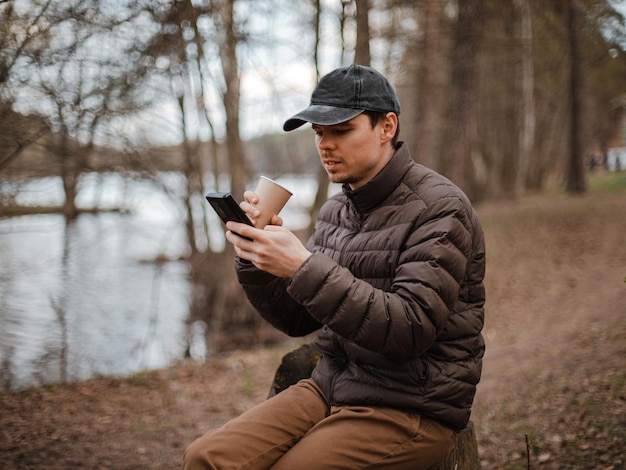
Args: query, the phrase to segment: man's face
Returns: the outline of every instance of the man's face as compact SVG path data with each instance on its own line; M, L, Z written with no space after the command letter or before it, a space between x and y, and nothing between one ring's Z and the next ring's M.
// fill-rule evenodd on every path
M346 122L330 126L312 124L312 128L316 134L315 141L321 162L328 174L331 182L336 183L348 183L352 189L356 189L364 185L384 167L393 153L393 149L390 143L397 125L397 119L394 113L388 113L387 118L380 121L373 129L368 115L362 114Z

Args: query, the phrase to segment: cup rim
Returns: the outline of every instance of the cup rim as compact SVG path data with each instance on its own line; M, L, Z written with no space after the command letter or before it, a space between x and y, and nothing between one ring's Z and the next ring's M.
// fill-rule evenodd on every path
M268 177L262 175L259 177L267 180L279 187L290 194L291 195L293 195L293 193L282 185L278 183L274 180Z

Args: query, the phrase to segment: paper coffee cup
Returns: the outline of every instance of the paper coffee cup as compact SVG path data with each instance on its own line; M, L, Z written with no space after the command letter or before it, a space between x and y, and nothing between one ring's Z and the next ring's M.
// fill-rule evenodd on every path
M256 228L263 228L268 225L273 215L278 215L293 193L288 190L274 181L264 176L261 176L257 186L255 192L259 199L256 207L262 212L256 221Z

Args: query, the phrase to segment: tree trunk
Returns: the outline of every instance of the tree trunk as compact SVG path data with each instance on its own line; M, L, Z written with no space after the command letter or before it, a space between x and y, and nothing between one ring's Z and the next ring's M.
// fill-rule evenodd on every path
M312 205L309 212L310 218L309 226L307 228L307 234L311 234L313 230L317 214L327 198L329 183L328 175L323 167L319 164L316 178L317 182L317 191ZM316 23L314 26L316 33L315 48L314 52L316 75L318 81L320 77L318 61L321 31L321 26L320 22L321 18L321 4L320 0L314 0L316 9L315 18ZM342 39L343 37L343 22L342 24Z
M57 154L61 161L61 176L65 198L63 205L63 213L67 221L75 219L78 215L78 209L76 205L76 198L78 193L77 189L79 174L77 157L73 159L73 149L70 148L69 139L67 134L67 130L63 128L59 136L59 145L57 149Z
M566 4L565 16L566 16L569 45L570 76L569 81L570 109L570 146L566 177L566 190L570 193L583 193L586 189L583 162L583 149L581 120L582 112L581 59L579 50L578 31L578 16L579 4L577 0L565 0Z
M471 140L475 109L476 82L478 63L477 59L481 33L483 16L483 0L467 0L459 3L459 10L454 41L452 63L452 100L449 105L449 115L451 128L448 133L452 135L450 144L451 154L451 166L449 170L450 178L463 189L467 191L469 185L466 178L471 156Z
M369 0L356 0L356 20L357 28L355 54L354 63L359 65L370 66L371 61L369 41L370 40L369 19Z
M315 32L315 41L313 53L313 57L314 65L316 73L316 81L319 81L321 75L319 67L319 50L321 38L321 0L312 0L315 11L313 28Z
M221 25L219 50L225 84L225 89L223 95L223 101L226 118L226 144L231 177L231 192L237 200L241 200L245 188L246 178L246 169L244 151L240 135L239 124L240 78L236 50L239 39L234 25L234 6L235 0L221 0L219 8L220 21L216 23Z
M445 460L430 470L480 470L480 462L477 442L475 434L473 422L470 421L467 427L459 433L455 447Z
M522 124L519 137L519 156L514 187L514 192L516 196L522 195L527 185L529 163L535 144L535 127L534 86L533 41L531 8L529 0L515 0L514 5L519 14L519 27L522 52L521 58L522 62L521 81L522 97L521 102Z
M439 0L427 0L423 3L424 33L422 44L422 52L419 64L418 79L418 95L417 104L418 128L417 145L414 160L427 166L433 166L437 120L434 85L438 62Z
M193 181L197 176L197 169L194 164L192 144L187 134L186 113L184 105L184 93L177 97L181 118L181 125L183 136L182 146L184 157L183 175L186 183L186 191L184 199L184 203L186 211L186 217L185 224L187 240L190 250L190 258L193 266L199 252L196 241L195 226L193 215L193 208L192 203L194 191L193 186ZM185 81L185 77L181 77L181 80Z

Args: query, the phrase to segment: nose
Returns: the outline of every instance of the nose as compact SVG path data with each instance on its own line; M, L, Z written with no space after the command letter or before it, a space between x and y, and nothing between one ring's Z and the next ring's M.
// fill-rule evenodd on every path
M331 136L326 133L322 134L318 134L316 139L317 141L317 146L319 150L329 150L335 147L335 145L334 141L331 137Z

